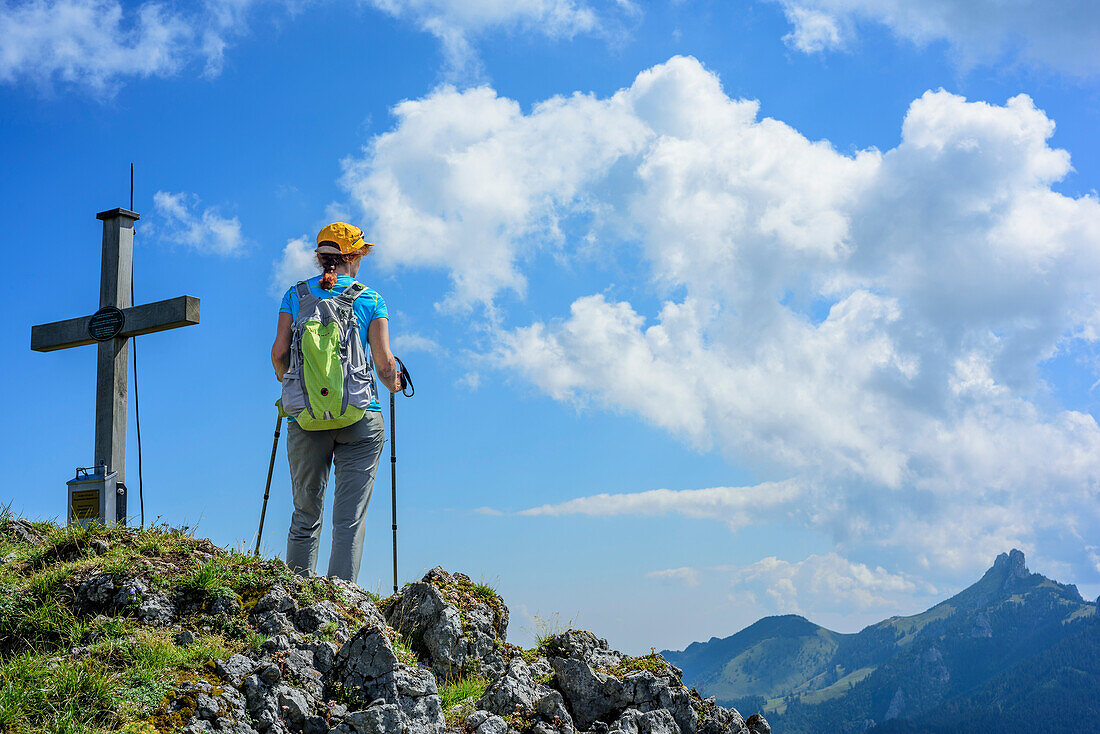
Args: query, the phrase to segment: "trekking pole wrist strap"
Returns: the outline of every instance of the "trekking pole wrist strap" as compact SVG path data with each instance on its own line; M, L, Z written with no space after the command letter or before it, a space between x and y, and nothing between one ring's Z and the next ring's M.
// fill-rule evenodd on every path
M399 368L399 372L401 379L402 394L407 397L412 397L415 393L415 389L412 382L411 377L404 363L398 357L394 356L395 361Z

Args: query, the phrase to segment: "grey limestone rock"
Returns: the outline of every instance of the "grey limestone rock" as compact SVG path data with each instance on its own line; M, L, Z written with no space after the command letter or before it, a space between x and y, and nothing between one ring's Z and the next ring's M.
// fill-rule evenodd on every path
M399 664L390 644L381 630L365 628L352 637L336 654L334 665L334 679L349 691L372 686L375 681L393 673Z
M232 616L240 612L242 608L239 600L235 594L221 594L211 603L210 610L211 614L218 614Z
M660 709L667 710L676 722L680 730L686 734L693 734L698 729L698 715L693 705L690 692L673 676L659 676L647 669L626 675L623 680L624 691L632 706L644 712Z
M315 654L312 649L304 648L294 648L288 651L282 665L287 673L288 678L308 692L315 698L319 699L323 698L324 682L322 674L315 666Z
M770 726L764 717L759 714L752 714L745 723L748 730L753 734L771 734L771 730Z
M237 690L231 687L217 688L204 681L185 681L180 683L175 692L175 697L168 707L169 712L189 708L193 713L190 719L185 725L183 731L196 732L212 732L216 734L256 734L256 730L252 727L247 713L245 700Z
M405 730L399 707L395 704L380 703L361 711L352 712L345 717L342 725L349 734L397 734ZM342 728L338 727L334 732L340 732Z
M137 615L140 620L148 624L164 626L171 623L175 616L176 612L175 606L167 596L161 593L153 593L141 599L137 611Z
M564 696L576 725L579 729L589 729L595 723L625 709L628 703L621 681L606 673L594 671L587 663L580 659L555 657L551 659L558 687Z
M1006 592L1015 588L1032 576L1027 566L1024 553L1017 549L1013 549L1007 554L1001 553L995 560L993 569L1001 569L1004 574L1001 589Z
M260 667L257 674L262 682L270 686L277 685L282 679L282 675L280 667L273 663L269 663Z
M325 600L299 610L295 617L296 626L303 632L312 633L332 625L346 636L347 632L347 625L343 617L331 601Z
M284 613L272 610L257 616L256 623L256 627L260 632L271 635L279 635L280 633L293 632L294 627L289 617Z
M18 542L35 546L43 545L46 537L39 531L32 526L30 522L22 518L14 517L9 517L5 525L5 533L14 540Z
M681 672L658 656L634 660L610 648L606 641L588 632L572 630L547 640L530 663L505 644L508 616L502 600L461 574L451 574L436 568L379 607L360 587L338 579L326 579L340 596L304 606L295 599L302 587L296 581L273 585L248 612L247 621L259 632L271 636L254 652L215 661L215 671L226 683L218 686L202 681L180 683L168 709L189 712L182 731L204 734L456 734L571 734L579 730L592 734L771 734L767 722L757 714L745 721L737 711L718 707L713 699L702 700L683 685ZM188 624L189 614L202 614L204 599L185 595L164 596L142 579L103 574L86 579L76 591L80 606L89 614L125 613L149 624L175 624L177 645L193 644L194 634L179 627ZM448 731L436 681L475 671L491 680L480 700L471 698L449 711L465 725ZM392 648L390 626L400 631L421 657L420 667L403 663ZM217 599L206 611L245 619L237 595ZM921 660L930 670L942 665L942 656L931 647ZM348 611L357 609L364 619L351 631ZM904 709L904 695L899 691L891 711Z
M302 691L286 684L276 686L273 692L279 707L281 717L289 724L292 729L301 729L305 723L306 719L311 716L311 708L309 700Z
M621 732L625 734L680 734L681 730L667 709L658 709L644 713L635 709L627 709L619 719L610 726L610 732Z
M504 719L500 716L492 715L485 719L475 730L475 734L506 734L508 730L508 726Z
M680 731L686 734L695 734L698 728L698 716L689 691L681 683L679 670L665 662L658 675L650 670L631 671L620 679L606 671L624 660L624 656L609 649L606 641L586 632L571 631L553 638L544 645L554 656L549 660L554 670L556 685L561 692L578 728L588 729L598 722L615 720L630 707L643 713L663 709L669 712Z
M972 638L991 638L993 634L991 625L987 615L981 611L975 618L973 627L970 634Z
M196 697L196 706L195 711L201 718L210 719L216 719L220 709L220 706L216 700L204 693L199 693Z
M110 574L102 574L90 577L81 583L76 593L77 600L85 607L99 608L108 606L114 599L120 585L118 579Z
M473 668L491 678L504 672L505 660L502 651L507 629L508 614L502 602L493 607L470 592L474 586L468 577L461 574L452 575L438 567L428 572L421 581L407 585L396 599L385 611L385 619L390 626L417 641L427 654L432 671L441 679L453 678Z
M492 715L489 711L480 709L467 716L464 722L466 728L470 730L475 730Z
M358 585L337 577L330 577L332 584L339 592L344 603L362 612L365 616L364 625L385 626L385 620L372 598Z
M434 676L428 670L401 665L395 675L395 679L398 695L397 701L410 729L427 734L444 731L446 727L441 702Z
M318 641L306 644L303 648L312 651L313 655L313 666L317 671L323 675L328 674L333 668L335 660L335 656L340 648L334 643L326 641Z
M505 673L491 684L476 705L480 708L496 714L507 715L523 712L536 714L547 723L567 731L572 729L573 721L560 693L543 684L535 681L528 666L518 655L511 660Z
M261 649L269 653L284 652L290 649L290 639L285 635L280 634L269 638L261 644Z
M700 713L697 731L701 734L737 734L744 729L745 721L737 710L732 708L728 709L715 705L715 698L704 699L704 705Z
M538 656L531 662L527 664L532 678L548 678L553 675L553 669L546 657Z
M233 686L239 688L245 678L253 673L260 664L244 654L233 654L227 661L215 660L215 672Z
M380 698L385 703L396 705L401 715L402 724L407 730L432 734L441 733L446 729L435 679L430 671L405 665L399 662L383 632L379 628L367 627L362 629L338 651L335 657L332 678L342 689L344 694L363 703L374 702Z
M292 706L300 712L302 702L308 709L308 703L302 693L284 685L272 686L265 683L258 674L253 673L243 680L239 688L245 700L247 711L257 731L263 734L283 734L291 731L287 720L292 721L291 714ZM300 730L302 721L298 719L295 729Z
M564 633L554 636L546 642L545 647L553 656L576 659L584 662L594 669L603 668L611 668L623 660L625 656L618 652L610 649L606 640L596 637L593 633L581 630L570 630Z
M274 584L265 595L260 598L253 609L253 613L260 614L275 611L287 614L296 614L298 610L298 605L295 599L289 595L282 584Z
M193 633L189 630L184 629L173 636L174 643L179 647L186 647L194 643L196 638Z
M419 640L430 659L431 668L436 675L445 678L456 676L464 671L468 655L468 644L462 628L462 619L458 608L445 601L440 590L432 585L422 581L406 586L396 604L391 607L386 618L390 625L405 635Z

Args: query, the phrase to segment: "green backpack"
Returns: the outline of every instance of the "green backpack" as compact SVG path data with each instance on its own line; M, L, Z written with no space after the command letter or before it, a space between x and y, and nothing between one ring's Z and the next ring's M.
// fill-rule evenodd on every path
M282 380L282 394L278 404L283 415L293 418L303 430L322 430L346 427L360 420L377 395L372 361L364 349L359 336L359 323L354 311L354 300L366 290L360 282L354 282L335 297L323 299L314 295L306 282L302 281L295 286L299 300L298 316L293 325L289 368Z

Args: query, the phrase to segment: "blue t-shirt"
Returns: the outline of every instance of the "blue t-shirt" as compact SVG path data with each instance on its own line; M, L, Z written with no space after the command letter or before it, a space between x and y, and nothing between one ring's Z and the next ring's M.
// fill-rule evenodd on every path
M354 303L354 310L359 323L360 338L365 351L370 349L368 334L371 321L377 318L388 318L388 311L385 303L379 293L367 287ZM332 290L322 289L319 285L321 275L311 278L306 281L314 295L321 299L331 298L339 294L355 281L349 274L338 274L335 286ZM288 289L281 302L280 313L289 313L293 321L298 318L299 300L295 285ZM381 409L376 396L368 409L380 413Z

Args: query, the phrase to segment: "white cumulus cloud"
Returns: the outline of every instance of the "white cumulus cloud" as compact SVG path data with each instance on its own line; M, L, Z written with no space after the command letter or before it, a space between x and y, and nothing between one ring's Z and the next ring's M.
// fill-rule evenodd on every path
M934 598L937 593L936 587L901 573L891 573L880 566L872 567L852 561L835 553L812 555L801 561L789 562L771 556L732 571L728 576L734 597L750 596L775 613L811 615L845 613L873 608L896 609L900 598Z
M319 274L320 269L317 263L315 251L316 245L312 239L306 236L302 236L287 241L280 256L274 263L272 271L271 294L281 297L291 285Z
M700 574L697 570L691 567L680 567L649 572L645 575L648 578L681 583L689 587L694 587L698 586L700 582L699 578Z
M391 342L394 353L401 354L408 352L421 352L431 354L439 353L441 349L440 345L434 340L429 337L414 333L403 333L393 337Z
M1095 341L1100 263L1100 203L1095 196L1063 196L1053 188L1070 170L1069 154L1048 144L1055 124L1024 94L998 105L931 90L911 103L896 148L843 154L775 119L760 118L756 101L728 98L718 78L694 59L678 57L640 73L632 85L608 97L579 93L544 100L527 110L485 87L463 91L445 87L395 107L395 126L347 163L344 182L387 247L383 264L443 268L452 279L451 304L496 306L525 293L535 253L552 252L572 269L616 258L649 274L637 287L644 300L590 293L562 306L563 315L509 328L493 325L494 364L509 369L559 401L587 403L633 414L702 449L713 447L782 486L798 487L796 519L852 548L895 547L917 566L968 569L1012 545L1066 559L1072 539L1100 533L1100 429L1090 414L1053 407L1039 373L1045 360ZM710 490L656 490L629 495L598 495L527 511L533 514L663 512L724 519L699 508ZM665 303L656 311L639 306L656 293Z
M1100 5L1090 0L1064 0L1054 3L1042 0L833 0L772 0L781 4L792 29L785 39L794 48L809 53L847 47L856 36L860 25L872 23L885 26L897 36L920 45L946 40L958 62L966 66L982 63L992 64L1007 59L1078 75L1091 75L1100 71L1100 53L1096 41L1100 34Z
M239 254L246 242L241 230L241 224L237 217L227 218L220 215L216 208L205 208L199 211L200 200L195 195L157 191L154 196L154 225L147 230L153 236L175 244L187 246L203 253L227 256Z
M584 1L570 0L363 0L368 3L396 17L410 20L440 41L449 71L452 75L465 76L476 73L479 62L474 47L478 37L490 31L519 31L538 34L553 38L570 39L577 35L605 33L608 24L624 14L631 15L637 12L632 3L623 1L608 4L599 10Z
M0 3L0 82L14 83L26 80L45 86L60 82L112 93L110 84L131 77L171 76L192 62L201 62L207 75L220 73L225 49L233 36L244 31L247 12L260 0L209 0L200 4L177 6L151 0L129 9L117 0L5 0Z
M802 488L793 482L770 482L748 487L719 487L690 490L655 489L636 493L599 494L522 510L518 514L525 516L559 516L566 515L609 516L622 515L655 516L675 513L686 517L713 519L728 523L735 528L745 523L750 512L754 518L761 518L777 508L787 512L802 493Z

